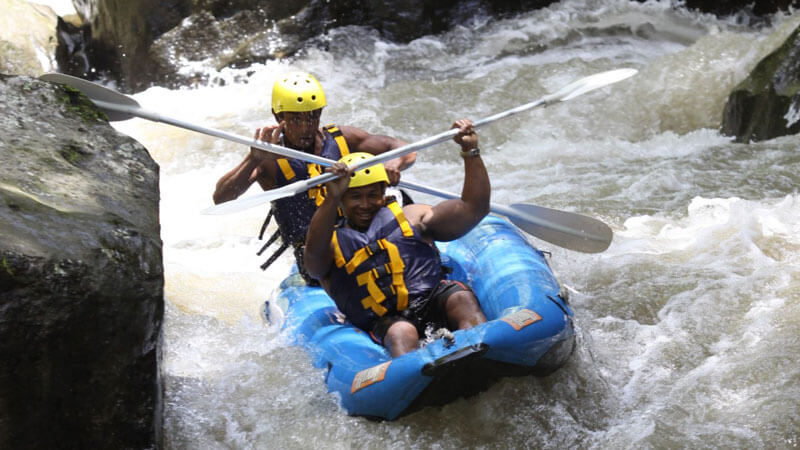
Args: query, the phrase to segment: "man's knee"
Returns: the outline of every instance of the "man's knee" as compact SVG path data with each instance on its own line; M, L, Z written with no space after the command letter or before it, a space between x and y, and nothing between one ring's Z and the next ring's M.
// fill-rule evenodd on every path
M486 321L485 316L475 295L470 291L458 291L449 296L446 303L446 314L451 326L460 329L470 328Z
M393 357L399 356L417 348L418 344L419 338L416 328L412 323L404 320L400 320L392 324L387 331L383 339L384 346L389 350Z

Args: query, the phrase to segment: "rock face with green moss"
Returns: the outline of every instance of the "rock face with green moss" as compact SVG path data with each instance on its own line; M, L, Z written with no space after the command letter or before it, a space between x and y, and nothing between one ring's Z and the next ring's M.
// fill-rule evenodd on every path
M103 115L79 92L26 77L0 76L0 286L0 448L152 448L160 445L162 421L161 386L159 370L161 328L163 317L163 273L158 210L158 167L141 145L111 128Z
M735 136L737 141L742 142L759 141L800 132L800 27L798 27L782 46L759 62L747 79L738 85L730 95L723 114L722 132L727 135Z

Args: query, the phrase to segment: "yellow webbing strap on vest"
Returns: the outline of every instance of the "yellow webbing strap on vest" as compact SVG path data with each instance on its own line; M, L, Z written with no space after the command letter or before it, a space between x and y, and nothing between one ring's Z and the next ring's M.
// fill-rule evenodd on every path
M397 246L385 239L381 239L376 242L379 249L387 252L389 259L389 263L385 265L386 271L392 275L392 291L397 297L397 310L401 311L406 309L408 305L408 292L403 276L405 266ZM360 300L365 309L371 309L380 317L388 311L380 304L386 299L385 295L378 286L376 282L379 277L378 270L373 268L356 276L356 280L359 286L366 286L370 295ZM331 241L333 245L334 259L337 268L345 268L348 274L351 274L374 254L373 250L368 245L357 250L349 261L346 260L338 242L337 234L334 229ZM405 237L413 237L413 230L403 214L402 209L396 202L391 202L386 206L392 211Z
M406 309L408 305L408 291L403 278L404 270L405 266L400 256L398 248L393 244L387 241L386 243L390 261L389 263L392 275L392 285L395 289L397 297L397 308L399 312Z
M315 187L308 190L308 194L309 198L314 199L317 207L319 207L323 202L325 198L326 191L324 185L319 187ZM314 163L310 163L307 165L309 176L309 178L313 178L319 176L322 172L320 165Z
M387 309L383 306L379 304L385 300L385 296L375 282L373 277L371 277L372 271L368 271L357 276L357 281L360 286L367 285L367 289L370 295L362 299L361 303L364 309L372 309L374 313L380 316L386 315Z
M403 278L404 264L400 256L398 247L382 238L381 243L381 247L386 249L389 256L389 263L385 266L387 270L392 276L392 289L397 297L397 310L401 311L406 309L408 305L408 292ZM378 316L382 316L387 312L386 308L380 304L385 300L386 296L377 285L378 273L377 269L371 269L369 271L359 274L356 279L360 287L366 285L368 291L370 295L361 300L362 306L366 309L372 309Z
M391 211L394 215L405 237L413 237L413 231L411 227L405 217L401 206L397 202L393 201L386 205Z
M370 257L374 254L369 246L365 246L356 251L350 261L346 262L345 268L348 274L352 274L355 269ZM384 239L382 239L376 242L381 250L386 250L385 244L389 242Z
M338 145L341 156L349 155L349 148L345 139L342 134L341 130L333 124L330 124L324 127L327 132L333 136L335 141Z
M292 179L296 176L287 159L283 158L277 160L279 167L287 181Z
M346 263L346 261L341 250L338 240L336 231L334 229L332 237L332 242L334 249L334 259L337 269L343 267Z
M325 129L328 133L332 135L339 149L341 156L349 155L349 148L340 130L335 125L331 124L325 127ZM308 193L309 198L314 199L317 207L318 207L324 202L326 191L324 186L309 188ZM310 179L321 175L323 171L319 164L310 163L307 166Z

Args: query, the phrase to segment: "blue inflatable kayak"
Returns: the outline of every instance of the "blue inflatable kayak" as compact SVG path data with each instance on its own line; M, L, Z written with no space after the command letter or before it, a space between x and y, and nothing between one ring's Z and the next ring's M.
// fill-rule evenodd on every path
M321 288L307 287L296 272L282 282L277 303L285 306L284 331L290 335L294 343L308 350L316 367L327 369L326 380L329 391L337 393L344 409L349 414L391 420L426 406L443 405L457 398L469 396L486 389L501 376L547 375L562 366L573 352L575 339L571 310L560 287L542 252L534 248L514 226L500 218L488 216L466 236L455 241L437 244L442 254L443 263L454 270L448 277L471 285L487 318L487 322L471 329L456 331L445 337L434 339L422 348L394 359L366 333L346 323L330 297Z

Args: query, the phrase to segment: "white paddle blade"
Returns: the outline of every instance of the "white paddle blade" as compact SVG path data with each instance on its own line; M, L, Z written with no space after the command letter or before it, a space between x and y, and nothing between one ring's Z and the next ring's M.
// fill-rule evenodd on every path
M221 215L239 212L282 198L290 197L297 193L296 186L288 185L278 189L273 189L254 195L240 198L212 206L200 212L205 215Z
M126 95L92 82L83 79L60 73L48 73L39 77L40 80L67 85L81 92L94 102L100 101L108 105L118 105L125 108L119 108L111 109L99 103L98 106L106 115L110 121L121 121L130 119L136 116L119 109L139 109L140 105L132 98Z
M593 218L574 213L547 208L529 204L512 204L509 208L514 210L514 214L506 214L511 221L522 230L540 239L564 248L585 253L599 253L605 251L609 246L613 238L613 231L603 222Z
M581 79L567 85L551 95L547 96L547 104L558 102L566 101L593 90L619 82L636 74L638 70L630 68L624 68L604 72L592 75Z

